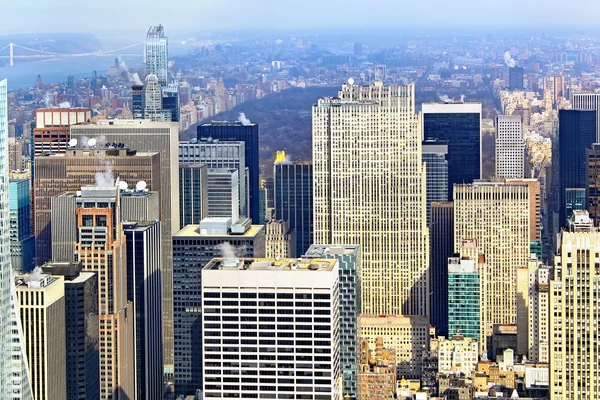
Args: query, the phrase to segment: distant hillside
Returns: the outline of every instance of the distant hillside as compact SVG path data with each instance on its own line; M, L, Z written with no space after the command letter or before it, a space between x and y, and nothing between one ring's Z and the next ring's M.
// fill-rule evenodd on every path
M98 40L93 34L85 33L46 33L44 34L22 34L0 35L0 49L11 42L22 46L43 51L61 53L83 53L90 52L102 49L102 47Z

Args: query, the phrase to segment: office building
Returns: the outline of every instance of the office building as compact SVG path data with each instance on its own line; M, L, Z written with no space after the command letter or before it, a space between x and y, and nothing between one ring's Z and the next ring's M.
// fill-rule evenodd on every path
M238 170L216 169L208 169L207 174L207 193L208 217L220 217L231 218L233 223L237 222L240 218L239 193L239 177Z
M162 107L164 111L170 113L171 117L170 121L175 122L179 122L180 118L179 115L180 111L179 87L177 82L173 82L162 88Z
M284 162L276 163L274 166L275 219L284 220L289 222L290 226L296 233L296 253L292 257L297 257L305 253L314 241L313 202L313 165L309 162L298 162L288 163Z
M100 393L100 364L98 351L99 343L98 310L98 280L96 272L82 271L81 263L73 262L53 262L42 265L43 272L54 277L60 277L64 279L65 312L66 362L66 379L67 391L65 399L70 400L98 400Z
M586 149L586 201L585 203L590 215L596 226L600 221L600 143L593 143L590 149Z
M340 345L338 299L338 262L334 259L315 259L307 260L287 259L282 260L253 258L249 259L226 258L212 260L202 269L202 333L205 338L202 360L205 376L202 384L205 398L255 397L294 398L300 394L315 399L332 400L341 398L340 387L341 374L339 360ZM232 345L241 341L242 347ZM294 318L294 314L303 316Z
M0 80L0 322L0 374L0 399L29 398L31 394L31 383L26 362L22 328L16 312L16 305L13 300L14 287L10 256L10 227L8 160L8 127L7 79Z
M360 286L358 275L361 263L361 259L359 247L355 245L311 245L303 257L307 258L328 259L334 259L338 261L339 271L339 318L340 340L340 362L342 377L342 395L356 397L357 393L358 355L360 349L357 342L358 328L357 330L358 315L360 308Z
M448 198L448 144L435 140L425 140L422 145L422 159L426 166L426 193L427 215L427 226L431 225L431 204L434 202L445 202Z
M480 103L445 103L441 104L431 103L424 103L422 107L423 119L423 136L425 140L437 139L448 143L448 202L453 200L453 185L458 184L472 183L475 179L480 179L482 171L481 150L481 119L482 107Z
M165 374L172 376L173 341L172 314L173 307L172 300L173 286L172 263L172 236L179 228L179 190L178 186L179 178L178 146L179 132L177 124L173 123L155 122L140 120L112 120L108 121L99 121L95 124L79 125L70 130L72 137L77 138L85 137L92 138L104 137L106 141L122 143L127 147L143 152L160 152L160 186L149 185L149 189L158 191L160 195L161 246L162 250L163 286L163 310L164 318L163 333L165 337ZM136 180L127 180L132 183Z
M71 108L67 109L57 108L51 108L49 109L37 109L35 113L35 126L33 130L33 139L34 147L33 151L36 156L45 153L62 153L66 151L70 138L70 127L76 124L90 122L92 117L90 108Z
M530 242L540 242L542 234L541 217L541 191L539 179L529 178L524 179L492 179L492 181L496 181L503 182L510 185L518 185L527 186L529 193L529 208L530 212L529 221Z
M120 198L118 188L113 186L82 187L76 199L77 235L78 240L75 244L75 261L81 262L83 270L95 272L98 277L99 338L100 382L100 399L130 399L135 397L135 314L132 303L127 296L127 277L126 242L120 215Z
M245 146L244 150L245 166L248 170L247 182L249 182L248 186L250 208L245 216L249 216L254 222L258 221L262 221L259 214L259 178L260 174L259 165L259 142L258 125L254 123L250 123L219 121L213 121L210 123L199 125L197 129L197 141L205 141L209 138L215 139L219 141L236 142L244 142Z
M131 86L132 96L132 113L133 119L144 119L144 102L143 98L144 90L144 84L135 84Z
M30 179L9 179L9 186L10 244L11 265L14 273L31 271L34 267L35 240L31 228L31 200Z
M480 300L480 279L478 269L479 265L476 265L474 259L457 257L449 257L448 262L448 337L453 337L459 335L469 339L478 340L480 336L481 307Z
M42 274L37 268L32 274L19 276L15 280L18 309L22 326L27 359L32 385L33 398L41 400L62 400L66 398L66 361L65 310L64 281L62 277L54 277Z
M523 67L509 67L509 90L524 90L524 71Z
M454 254L454 211L452 202L440 202L438 203L432 203L431 212L430 237L431 241L430 254L430 289L431 297L430 320L431 324L436 328L437 335L448 336L448 258Z
M296 243L296 234L294 230L289 227L288 221L276 220L265 222L265 242L266 258L292 258L297 254L295 249Z
M558 104L562 99L566 98L565 85L564 76L561 71L561 73L560 74L553 77L554 100L554 104ZM578 107L573 107L576 108L580 108Z
M371 315L388 314L429 315L429 237L426 225L425 168L422 162L420 118L415 115L414 86L383 86L380 82L369 86L357 86L349 83L342 86L337 98L322 98L313 108L314 222L314 242L319 243L338 243L360 245L362 257L361 282L361 313ZM361 121L371 121L366 126Z
M397 378L422 378L425 353L429 347L429 324L426 316L368 315L361 314L358 318L358 337L367 341L370 353L375 353L377 338L383 339L383 346L395 350L397 361Z
M571 110L562 109L558 111L559 119L558 153L559 179L558 185L559 189L559 222L560 226L564 226L570 217L567 213L567 208L566 189L586 188L587 183L586 170L586 149L591 148L592 144L596 142L596 128L597 122L596 115L596 111L591 111L571 109Z
M565 188L564 193L565 200L564 209L565 217L570 218L574 210L586 210L586 188Z
M249 216L248 212L249 208L249 195L248 191L249 185L249 176L245 158L245 143L240 141L236 142L212 140L212 138L200 142L196 139L186 142L179 142L179 160L180 164L204 164L210 169L237 169L239 175L240 215Z
M180 229L190 224L199 224L200 221L208 216L208 167L204 164L180 164L179 168L180 214Z
M155 75L158 79L159 85L162 87L166 87L169 81L168 70L168 39L165 35L164 28L161 24L157 26L151 26L147 33L144 52L144 61L146 65L146 75Z
M600 366L597 360L600 353L600 343L598 336L600 292L597 287L600 277L598 250L600 246L600 234L585 211L577 211L571 216L570 229L562 232L560 251L555 257L553 275L549 283L549 300L550 308L549 327L550 341L549 345L550 375L550 399L571 400L569 399L588 400L600 398L600 386L598 381L600 373Z
M163 89L160 85L157 75L151 74L146 77L145 84L143 90L144 118L145 119L153 121L159 121L168 122L173 120L171 109L165 109L163 103Z
M482 181L469 185L455 185L454 218L454 252L477 261L482 267L478 268L481 287L487 289L481 292L481 311L480 334L481 351L490 353L492 331L494 324L516 324L517 308L517 269L528 264L530 250L530 210L529 187L522 185L513 185L502 182L486 182Z
M550 314L549 291L550 269L546 266L536 259L530 260L528 268L529 272L529 311L528 315L529 319L528 324L528 349L527 358L534 363L549 363L549 320Z
M495 158L495 178L524 178L526 169L525 162L525 144L523 132L522 120L520 116L513 116L501 115L496 118Z
M16 139L10 136L8 139L9 160L8 167L9 171L23 170L23 148L24 140Z
M202 389L203 378L202 349L203 343L202 326L202 290L201 271L213 258L222 255L229 257L239 256L248 258L265 256L265 234L263 225L250 225L248 220L242 225L233 225L230 218L207 218L198 225L188 225L173 236L174 266L174 297L175 343L175 394L195 395L197 389Z
M149 221L129 222L123 223L123 230L126 240L127 270L127 299L133 303L135 312L135 398L140 399L161 399L163 392L163 355L162 312L162 283L160 263L160 221Z
M437 346L438 350L437 354L438 358L438 372L441 374L463 374L470 377L476 369L479 358L479 345L477 341L471 338L458 335L447 338L439 337Z
M596 93L588 93L584 94L573 94L572 99L572 108L576 110L595 110L597 119L596 126L596 131L597 135L594 142L600 142L600 94Z
M71 261L60 259L52 258L52 239L51 206L52 198L66 192L76 192L83 186L95 183L97 174L100 178L112 175L112 180L117 177L134 185L139 181L145 181L150 189L161 188L160 157L158 153L144 153L114 147L84 148L69 148L65 154L47 155L37 157L35 166L34 193L36 261L39 265L51 260L58 261Z

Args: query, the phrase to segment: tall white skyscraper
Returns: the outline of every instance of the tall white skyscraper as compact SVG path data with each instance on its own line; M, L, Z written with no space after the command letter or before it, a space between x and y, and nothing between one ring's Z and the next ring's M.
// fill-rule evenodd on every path
M600 93L585 93L583 94L573 94L572 99L572 108L578 110L596 110L597 126L596 130L597 136L596 142L600 142Z
M429 249L429 234L426 226L425 169L422 159L421 138L421 118L415 114L414 85L402 86L385 86L380 82L367 86L355 86L352 81L342 87L337 98L322 98L313 108L314 228L314 243L359 244L362 255L361 284L362 314L429 315L428 269Z
M25 358L22 330L16 314L16 293L10 260L9 208L8 141L7 119L8 115L7 92L7 80L0 81L0 400L31 399L30 377Z
M510 116L502 115L497 117L496 124L495 150L496 154L495 176L498 178L524 178L525 174L525 145L523 133L522 119L521 116Z
M153 74L157 76L160 86L163 87L167 86L168 80L168 39L164 33L164 27L161 25L149 27L146 39L144 56L146 65L146 74L148 75Z

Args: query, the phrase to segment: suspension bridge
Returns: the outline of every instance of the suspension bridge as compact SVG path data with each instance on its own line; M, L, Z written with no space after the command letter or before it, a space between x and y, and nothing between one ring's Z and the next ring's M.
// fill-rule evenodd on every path
M113 50L97 51L85 53L63 53L53 52L30 48L13 43L10 43L0 49L0 59L8 59L10 67L14 66L15 59L58 58L85 57L92 56L99 57L138 56L142 56L143 51L140 53L134 53L136 47L142 48L144 42L140 42L128 46Z

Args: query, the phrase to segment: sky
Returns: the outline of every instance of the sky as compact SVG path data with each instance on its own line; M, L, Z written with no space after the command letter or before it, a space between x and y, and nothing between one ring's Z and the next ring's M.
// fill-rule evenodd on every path
M600 13L600 1L596 0L303 0L103 0L96 1L66 0L0 0L0 6L3 16L0 26L0 35L21 33L68 32L85 32L105 36L129 34L146 30L149 25L163 24L168 28L169 36L181 36L205 33L213 31L303 29L309 30L340 29L347 31L354 29L417 29L421 30L450 28L456 30L468 28L507 28L540 27L545 29L593 26L598 24Z

